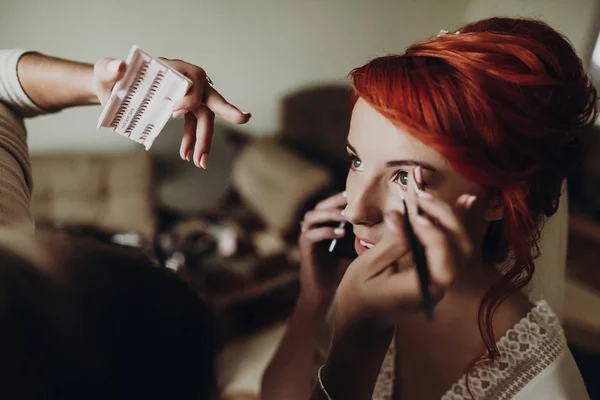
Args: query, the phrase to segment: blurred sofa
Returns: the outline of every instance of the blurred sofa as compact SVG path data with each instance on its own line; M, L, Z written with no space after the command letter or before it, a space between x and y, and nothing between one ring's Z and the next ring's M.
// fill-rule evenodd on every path
M31 159L34 185L32 200L32 209L36 220L53 222L68 225L86 225L117 232L136 232L149 239L154 235L156 229L157 215L153 199L153 181L151 157L144 150L129 153L112 155L71 155L67 154L47 155L33 155Z

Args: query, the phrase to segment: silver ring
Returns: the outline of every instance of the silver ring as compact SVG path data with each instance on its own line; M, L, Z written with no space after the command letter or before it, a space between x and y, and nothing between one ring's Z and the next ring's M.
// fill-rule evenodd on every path
M209 76L207 74L206 77L205 76L206 81L209 85L214 86L213 82Z

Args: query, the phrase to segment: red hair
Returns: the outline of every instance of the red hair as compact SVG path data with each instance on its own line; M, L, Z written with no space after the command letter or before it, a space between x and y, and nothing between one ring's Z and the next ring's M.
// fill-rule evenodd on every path
M503 277L485 294L479 309L479 328L490 359L499 356L492 328L494 312L502 301L528 284L534 272L534 260L539 254L538 243L542 221L556 211L563 181L577 158L580 146L579 136L593 123L597 116L596 91L572 47L565 38L543 22L525 19L492 18L463 26L458 34L449 33L411 46L402 54L377 58L349 73L356 94L388 119L443 156L455 170L470 180L494 191L502 201L505 218L490 225L484 241L484 255L487 262L504 262Z

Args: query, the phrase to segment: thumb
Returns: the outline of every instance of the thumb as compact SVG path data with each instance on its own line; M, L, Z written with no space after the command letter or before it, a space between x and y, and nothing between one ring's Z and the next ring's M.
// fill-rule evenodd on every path
M125 64L122 60L107 58L101 58L94 64L94 71L93 86L97 96L102 104L105 104L115 83L120 79L121 79L125 71Z
M100 58L96 63L94 67L94 74L97 79L102 82L114 84L118 79L120 79L124 71L125 64L123 60L108 58Z

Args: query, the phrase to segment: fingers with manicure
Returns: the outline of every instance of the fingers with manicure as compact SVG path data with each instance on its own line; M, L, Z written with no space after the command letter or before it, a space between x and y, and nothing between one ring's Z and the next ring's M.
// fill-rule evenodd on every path
M173 68L191 80L192 84L184 97L173 105L173 117L185 116L184 131L179 153L181 158L188 161L193 161L197 167L206 169L214 130L215 114L230 122L237 124L245 124L250 120L251 114L240 109L227 101L212 85L204 70L198 66L179 60L173 60L161 58L161 61ZM102 105L105 105L115 84L123 77L126 69L126 63L120 59L102 58L95 63L93 77L92 88Z
M180 148L180 157L187 161L192 161L197 167L206 169L208 164L208 157L210 150L214 128L215 114L234 124L245 124L250 120L251 114L242 110L230 103L211 85L210 80L203 69L195 65L179 60L171 60L162 58L161 60L181 73L192 81L192 85L184 97L178 102L173 105L173 117L185 116L184 133Z

